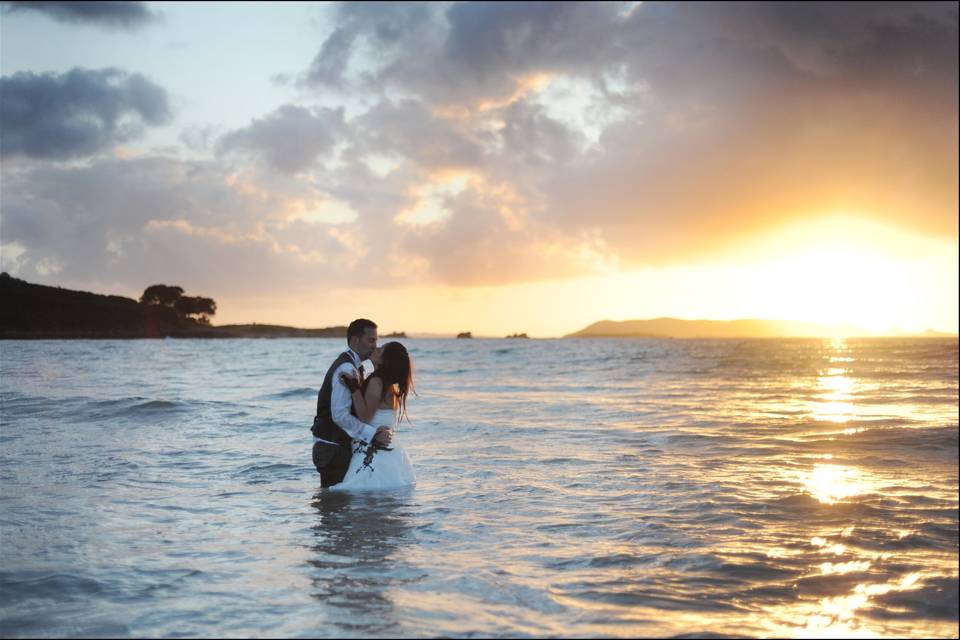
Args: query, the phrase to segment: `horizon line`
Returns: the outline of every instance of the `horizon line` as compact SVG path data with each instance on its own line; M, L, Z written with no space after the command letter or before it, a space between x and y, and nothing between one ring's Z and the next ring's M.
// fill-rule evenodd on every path
M623 320L619 321L601 320L592 323L580 330L560 335L533 335L523 332L516 332L510 336L490 333L475 334L471 331L456 332L420 331L409 331L393 329L389 333L403 333L407 338L438 339L448 338L459 339L550 339L581 338L585 339L612 338L689 339L775 339L888 338L926 337L931 338L951 338L960 337L958 332L928 328L918 331L902 329L893 329L886 331L872 332L855 325L845 323L837 324L803 320L794 320L751 318L741 318L730 320L699 319L693 320L664 316L653 318ZM750 322L795 323L825 327L845 327L856 331L838 331L832 334L828 332L806 335L757 336L753 335L729 336L674 336L667 334L617 334L576 336L575 334L595 325L605 322L617 323L640 322L649 322L657 320L667 320L688 323L704 322L721 323ZM332 325L324 327L304 327L263 322L230 322L211 326L216 328L231 326L269 326L308 331L322 330L342 327L346 328L349 323ZM471 333L471 338L458 338L458 333ZM383 334L380 339L395 337Z

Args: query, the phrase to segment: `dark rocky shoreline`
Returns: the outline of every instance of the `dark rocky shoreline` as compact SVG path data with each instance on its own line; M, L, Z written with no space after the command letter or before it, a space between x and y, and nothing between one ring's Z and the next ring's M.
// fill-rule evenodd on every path
M255 324L213 326L179 314L169 307L143 304L126 297L91 293L29 283L3 273L0 277L0 340L96 339L112 340L125 339L190 338L345 338L346 325L316 329L304 329L275 325Z

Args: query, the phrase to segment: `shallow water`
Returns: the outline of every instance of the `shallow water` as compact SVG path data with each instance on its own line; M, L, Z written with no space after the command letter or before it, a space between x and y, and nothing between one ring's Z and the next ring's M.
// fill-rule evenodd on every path
M309 428L323 371L343 347L339 339L0 342L0 632L1 636L664 636L677 635L957 637L958 627L958 340L404 340L415 360L418 395L410 401L411 420L398 431L420 480L414 489L376 495L327 493L311 465Z

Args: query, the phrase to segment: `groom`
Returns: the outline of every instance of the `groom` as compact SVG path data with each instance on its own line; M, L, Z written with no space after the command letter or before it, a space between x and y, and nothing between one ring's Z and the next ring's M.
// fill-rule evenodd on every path
M314 464L321 476L321 487L328 487L342 482L352 458L352 440L375 441L387 447L391 439L389 427L376 428L359 420L354 412L350 391L339 381L342 373L357 378L362 384L364 373L363 362L375 351L378 338L376 324L366 319L357 319L350 323L347 332L348 349L339 355L327 371L318 396L317 409L312 429L314 440L312 455Z

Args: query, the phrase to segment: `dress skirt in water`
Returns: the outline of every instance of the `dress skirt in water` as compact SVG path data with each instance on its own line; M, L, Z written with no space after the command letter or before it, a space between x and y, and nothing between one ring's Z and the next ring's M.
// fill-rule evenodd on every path
M348 490L354 491L387 489L413 486L417 482L410 460L402 447L395 438L391 445L392 450L375 450L367 465L367 443L354 441L351 462L342 482L330 487L329 491ZM370 423L374 426L388 426L395 429L397 419L396 411L388 409L379 409Z

